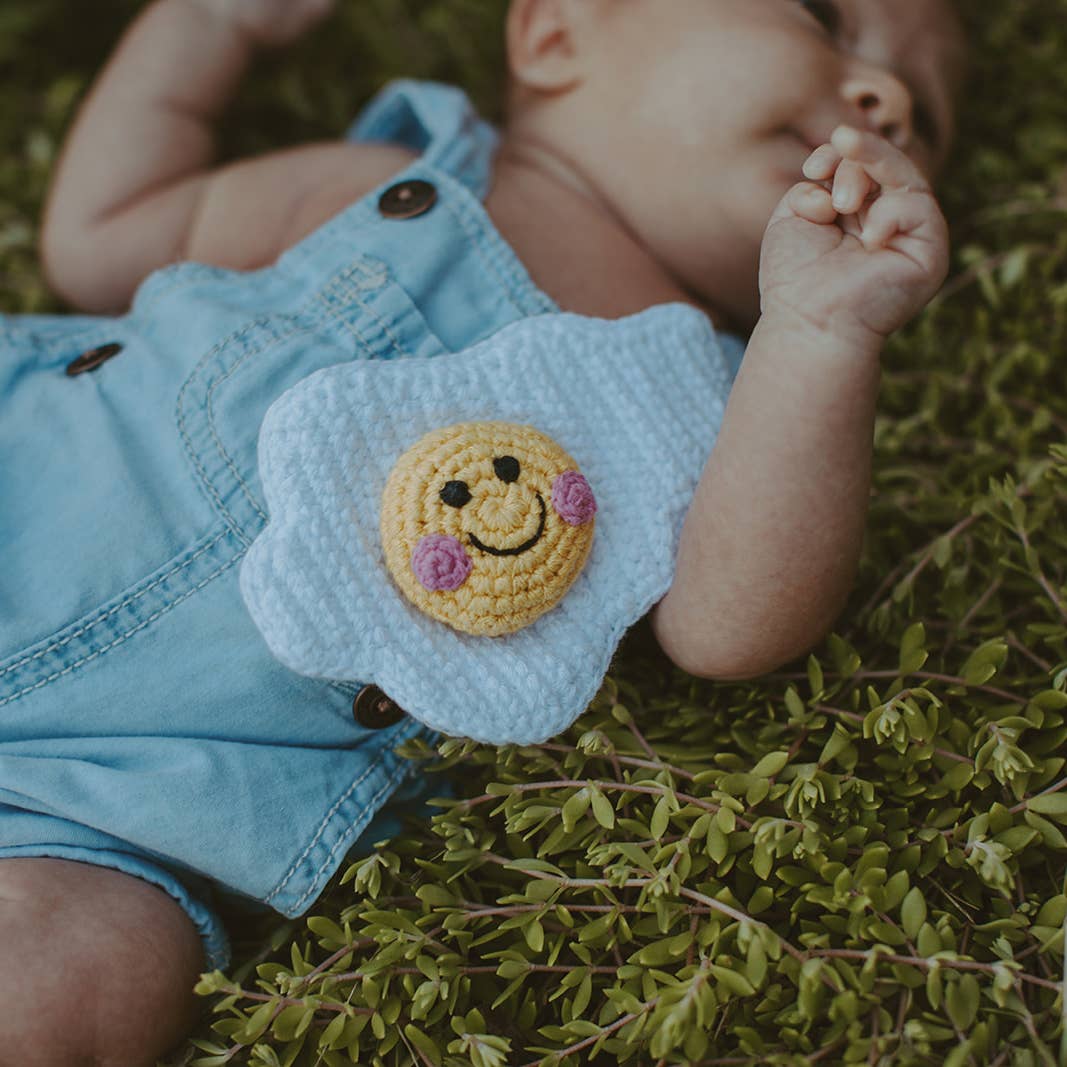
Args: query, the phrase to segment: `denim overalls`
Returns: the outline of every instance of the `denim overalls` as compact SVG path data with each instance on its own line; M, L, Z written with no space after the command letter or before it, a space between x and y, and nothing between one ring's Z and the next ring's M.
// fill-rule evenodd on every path
M483 210L497 138L460 91L440 84L401 81L379 93L351 130L353 139L399 142L422 153L418 160L259 271L237 272L188 262L166 267L145 279L126 316L0 316L0 857L49 856L103 865L147 880L174 896L200 929L209 967L226 966L229 947L212 899L218 890L261 902L290 917L305 912L355 845L363 851L399 830L398 812L417 809L424 787L392 749L412 735L436 736L406 716L375 718L373 695L361 685L323 682L293 673L273 658L246 611L238 589L239 562L267 519L257 471L257 436L265 411L280 394L317 369L353 360L429 355L465 349L522 317L560 310L533 282ZM725 348L736 371L742 346ZM429 188L435 197L432 211L419 202Z

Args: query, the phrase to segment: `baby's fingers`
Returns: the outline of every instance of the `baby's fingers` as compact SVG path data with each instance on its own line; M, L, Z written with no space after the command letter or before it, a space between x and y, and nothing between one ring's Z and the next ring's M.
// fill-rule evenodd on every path
M915 242L908 244L909 252L914 253L925 243L933 249L947 248L947 227L940 212L931 198L894 190L882 193L871 205L864 219L860 238L867 251L874 251L890 245L898 236L915 238Z
M837 168L834 179L832 201L834 207L839 213L847 215L857 212L866 200L873 186L872 180L862 165L846 158Z
M784 218L792 215L820 225L825 225L835 221L837 214L831 202L830 192L822 186L811 182L802 182L793 186L780 203L772 219Z
M839 152L830 144L823 144L813 151L803 165L802 172L807 179L814 181L820 181L829 180L833 175L842 158Z
M922 173L911 159L881 136L873 133L860 131L848 126L839 126L833 131L831 143L844 159L862 167L870 177L884 189L930 192L930 187Z

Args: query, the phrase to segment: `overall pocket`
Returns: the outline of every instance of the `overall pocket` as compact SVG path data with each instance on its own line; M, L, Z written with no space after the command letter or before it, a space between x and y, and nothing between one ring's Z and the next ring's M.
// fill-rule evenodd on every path
M198 485L221 521L247 546L268 521L256 463L259 428L269 406L287 390L318 369L358 359L436 356L446 351L411 299L393 279L385 263L370 257L365 257L334 275L302 305L288 313L262 316L228 337L203 358L181 388L175 409L177 428Z
M256 456L259 426L268 407L283 392L315 370L354 359L436 355L445 351L411 300L379 260L363 256L279 310L245 320L197 358L182 348L176 315L212 316L214 309L185 297L181 308L157 301L152 322L139 325L136 316L85 323L75 319L64 336L59 316L30 352L16 356L25 373L6 374L0 405L0 708L103 655L234 566L266 521ZM88 352L90 366L70 376L65 367ZM169 322L167 336L159 329L160 316Z

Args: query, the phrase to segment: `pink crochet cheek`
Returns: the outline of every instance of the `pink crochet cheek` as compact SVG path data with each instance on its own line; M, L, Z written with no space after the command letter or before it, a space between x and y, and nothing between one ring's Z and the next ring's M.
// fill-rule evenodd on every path
M578 526L590 521L597 509L594 494L586 478L578 471L570 470L562 473L555 478L552 484L551 502L557 513L570 525Z
M417 544L412 554L411 567L417 579L428 591L454 590L463 585L473 569L473 564L460 542L456 538L446 535L432 534L424 537Z

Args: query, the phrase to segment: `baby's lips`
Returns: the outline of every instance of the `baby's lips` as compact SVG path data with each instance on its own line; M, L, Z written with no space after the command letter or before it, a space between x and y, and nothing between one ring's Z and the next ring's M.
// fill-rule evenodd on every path
M455 537L439 534L429 534L420 540L412 553L411 564L414 574L423 587L430 591L448 590L453 591L463 585L473 569L473 563L460 542Z
M562 473L555 478L552 485L551 501L554 508L563 520L572 526L579 526L590 520L596 512L597 507L594 494L586 478L577 470L569 470Z

